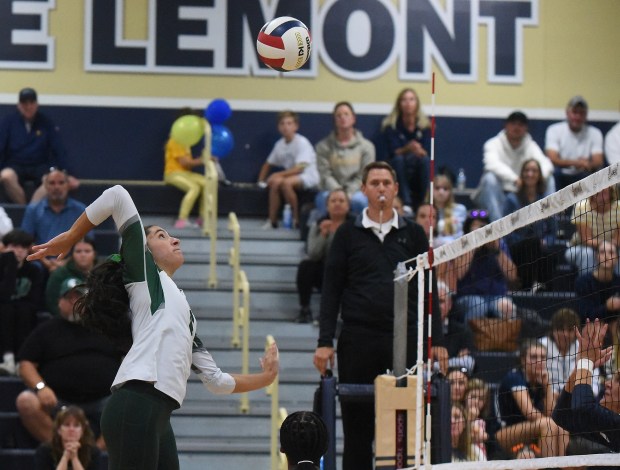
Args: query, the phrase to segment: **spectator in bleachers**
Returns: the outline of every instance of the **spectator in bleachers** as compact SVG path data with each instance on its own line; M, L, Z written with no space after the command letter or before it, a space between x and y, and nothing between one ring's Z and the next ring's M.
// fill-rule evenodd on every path
M361 190L363 171L367 164L375 161L375 148L373 143L363 137L362 133L355 128L356 118L352 105L347 102L339 102L334 107L333 113L334 125L334 131L315 145L317 164L320 177L320 191L315 200L316 207L320 217L326 213L326 203L329 192L334 189L342 188L346 191L350 201L351 209L354 214L360 214L368 204L368 200Z
M3 361L0 365L0 374L16 374L15 356L25 339L35 326L37 312L42 308L44 283L43 276L40 270L26 259L33 242L33 236L19 229L14 229L6 234L2 239L4 247L0 257L0 343Z
M318 470L322 468L321 459L328 450L328 431L321 417L317 414L311 411L298 411L292 413L286 417L280 428L280 451L286 455L289 470Z
M0 206L0 237L3 237L7 233L14 229L13 221L12 220L4 208ZM0 244L0 250L2 247Z
M611 128L605 136L604 141L604 145L605 157L608 164L614 164L620 162L620 121Z
M164 172L163 179L166 184L175 187L184 193L174 227L181 229L190 226L202 226L202 221L203 192L206 185L205 175L194 170L204 165L202 158L194 157L191 148L176 141L170 136L165 146L164 165ZM197 201L199 202L199 215L194 223L190 222L189 216ZM193 115L202 115L190 108L183 108L179 113L179 117Z
M566 106L566 120L549 126L546 131L545 142L545 152L555 167L555 176L557 189L561 189L587 176L603 167L604 163L603 148L603 134L599 129L587 123L588 104L582 96L573 96Z
M608 325L597 319L593 322L587 321L581 332L576 334L580 345L575 368L571 374L553 412L553 416L556 421L571 433L571 441L575 436L594 442L598 446L616 453L620 452L620 378L620 371L614 371L605 382L604 394L598 400L592 389L593 379L593 371L605 363L611 355L611 348L605 348L604 343Z
M450 314L452 309L452 295L446 283L438 279L437 286L440 312L443 326L444 336L449 357L448 365L451 367L465 368L470 375L474 371L475 361L471 353L473 349L473 339L471 330L467 328L461 323L452 318Z
M94 242L91 238L86 237L75 245L72 251L71 256L65 265L60 267L51 273L46 286L45 294L46 310L54 315L59 315L58 306L58 300L60 296L60 290L64 281L71 278L75 280L76 284L84 283L89 273L94 267L97 261L97 252Z
M437 218L437 212L435 208L431 205L427 203L423 203L419 205L415 213L415 222L423 228L425 233L428 239L430 236L431 224L435 223Z
M450 385L451 397L452 404L457 403L463 405L465 398L465 394L469 379L469 371L463 367L449 367L446 377Z
M452 462L463 462L467 461L467 452L464 444L465 440L463 434L465 431L467 423L466 413L462 405L453 401L451 408L451 434Z
M391 113L382 121L382 131L388 151L387 159L396 172L399 185L399 197L403 200L405 213L410 216L424 200L429 183L429 176L430 162L429 157L431 136L430 135L430 122L422 109L418 94L411 88L405 88L398 94Z
M571 239L569 248L565 251L565 258L568 263L576 267L579 276L590 272L595 268L595 251L601 241L612 241L617 247L620 242L620 204L618 200L617 190L616 186L610 186L587 198L582 200L575 205L570 221L575 225L576 229Z
M556 250L556 242L557 224L554 217L550 217L531 223L520 229L512 231L506 238L510 251L511 257L517 267L517 271L523 290L532 288L536 291L545 288L545 284L551 278L555 260L553 254ZM503 209L503 215L508 215L544 197L546 185L540 164L536 159L529 159L524 161L519 174L520 183L516 192L507 194Z
M503 426L496 434L497 443L507 452L511 452L517 445L534 441L540 441L541 453L542 457L559 456L564 456L567 440L566 432L557 425L551 417L555 398L554 388L546 366L547 353L546 348L535 339L527 339L520 346L520 367L511 370L500 383L498 394L498 400L500 415Z
M467 210L464 205L456 202L454 198L452 181L447 175L439 174L434 177L433 194L433 203L437 211L436 228L437 236L434 244L436 247L452 241L457 238L463 235L463 224L467 216Z
M40 444L35 453L35 470L100 470L102 457L100 449L96 446L93 432L83 410L77 406L71 405L60 410L54 419L52 431L52 441Z
M266 161L262 166L258 176L258 184L263 187L267 187L269 191L269 218L264 227L266 229L278 227L278 217L283 199L291 207L294 227L299 226L299 205L296 191L304 189L316 189L319 184L319 174L317 168L316 153L310 141L299 133L299 115L289 109L278 113L277 124L278 130L282 137L276 142ZM269 173L275 168L279 168L281 170Z
M553 176L553 165L530 135L528 131L529 120L525 114L519 111L514 111L506 119L503 130L496 136L486 141L484 145L483 156L484 171L477 189L472 198L478 206L488 209L491 222L501 218L505 199L507 194L517 191L521 183L520 173L524 160L534 159L540 163L542 174L545 179L547 195L555 191L555 184Z
M540 339L540 343L545 347L547 355L547 369L556 394L559 394L563 388L575 364L578 345L576 338L575 329L580 323L580 318L574 310L567 308L561 308L552 314L551 323L551 334Z
M470 419L483 419L485 423L485 429L490 436L493 436L495 432L499 429L499 423L496 415L494 411L494 397L488 385L482 379L476 378L471 378L468 382L464 403Z
M515 315L516 309L508 295L508 285L516 282L518 278L516 268L510 256L507 244L501 239L497 239L474 250L469 251L459 257L456 262L457 276L457 295L455 305L459 313L466 323L475 318L482 318L488 316L509 319ZM467 234L488 224L489 220L487 212L479 209L470 211L464 225L464 233Z
M69 229L75 220L86 209L84 204L68 196L69 190L69 181L66 172L57 168L50 168L44 180L44 186L46 190L46 197L38 202L28 205L25 211L21 228L33 236L36 244L44 243L59 234ZM67 262L60 261L55 258L42 258L41 262L49 273Z
M36 91L31 88L24 88L19 93L17 110L4 118L0 124L0 180L12 202L19 204L26 204L27 200L23 184L28 181L32 182L37 189L32 197L31 202L36 202L44 197L46 189L41 183L51 166L64 168L66 163L66 152L61 139L59 127L54 124L52 120L38 110L38 100ZM79 181L73 177L69 177L68 186L73 190L79 186Z
M575 282L575 290L579 303L579 309L583 322L587 319L593 320L597 318L607 321L616 321L617 317L620 312L620 276L616 273L619 262L618 255L618 248L613 242L603 241L597 246L597 264L592 272L578 276Z
M327 216L313 223L310 228L307 245L307 258L301 261L298 268L296 281L300 305L300 312L296 322L301 323L308 323L314 321L310 307L311 294L314 288L320 289L323 281L324 262L336 230L347 220L349 213L349 203L346 192L342 189L337 189L330 192L327 202Z
M110 394L110 387L120 366L121 354L109 340L98 333L93 332L76 322L74 311L75 302L85 293L82 285L75 285L74 279L68 279L63 284L58 302L60 315L40 324L27 338L19 352L20 375L28 389L19 394L16 404L22 423L34 438L41 442L49 442L53 436L52 427L52 419L62 407L71 404L80 406L88 417L96 436L100 435L99 422L104 405ZM103 447L103 439L99 436L98 443L99 447Z

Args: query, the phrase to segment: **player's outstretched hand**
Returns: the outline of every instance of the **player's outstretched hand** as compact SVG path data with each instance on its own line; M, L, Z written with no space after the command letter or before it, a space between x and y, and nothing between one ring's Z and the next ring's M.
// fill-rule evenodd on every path
M272 382L278 374L279 370L279 351L276 343L275 342L269 346L264 355L260 360L261 367L263 371L272 377Z
M56 256L58 260L61 260L69 254L74 244L74 240L69 231L67 231L56 236L46 243L39 245L32 246L32 253L27 258L28 261L38 260L45 257Z

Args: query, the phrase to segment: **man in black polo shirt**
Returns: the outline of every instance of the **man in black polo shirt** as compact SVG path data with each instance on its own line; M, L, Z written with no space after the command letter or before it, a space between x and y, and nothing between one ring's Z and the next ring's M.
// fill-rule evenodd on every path
M340 383L361 384L372 384L376 376L393 367L394 287L394 271L398 263L412 258L428 250L428 241L422 227L399 216L393 208L393 201L399 191L394 170L384 161L367 164L362 175L362 190L368 199L368 207L354 220L342 224L335 235L326 260L320 312L320 333L313 363L321 374L334 365L335 353L333 343L339 311L343 321L342 331L338 340L338 374ZM373 403L341 403L344 439L343 470L369 470L373 469L374 407ZM412 367L416 362L417 338L417 281L409 283L407 365ZM433 355L439 360L446 373L448 354L442 344L443 335L435 285L434 292L433 333Z
M24 391L17 397L16 404L22 421L33 437L42 442L49 441L52 437L52 418L62 406L72 404L80 406L85 412L96 435L99 436L99 419L105 400L109 396L111 385L120 365L121 356L109 340L98 334L92 332L75 322L73 306L83 292L78 279L70 278L63 282L59 304L59 316L47 321L36 328L25 341L19 352L19 373L28 389ZM103 444L101 438L97 444Z

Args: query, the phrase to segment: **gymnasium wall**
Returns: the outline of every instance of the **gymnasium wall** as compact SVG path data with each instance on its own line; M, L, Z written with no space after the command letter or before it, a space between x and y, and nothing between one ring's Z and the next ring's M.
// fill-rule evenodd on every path
M163 146L178 108L185 106L204 108L213 98L226 98L234 110L227 124L236 139L235 150L222 162L230 180L254 182L259 168L276 138L275 113L287 107L301 112L301 132L315 143L331 130L330 112L335 101L351 100L358 114L358 127L377 144L379 158L383 153L378 127L400 89L407 85L417 89L427 113L431 111L431 75L436 73L436 164L466 168L469 186L474 186L481 173L481 145L502 128L502 119L513 109L523 109L532 119L531 134L543 146L546 125L563 118L565 104L572 95L583 94L590 104L590 119L605 132L620 118L620 63L618 57L620 2L613 0L393 0L137 0L125 1L89 0L66 2L43 0L29 2L0 0L0 117L13 108L20 88L30 85L38 90L40 106L61 127L70 156L67 167L81 178L161 179ZM311 61L303 70L292 74L277 74L260 65L253 46L257 31L268 18L287 14L301 18L312 30L314 48Z

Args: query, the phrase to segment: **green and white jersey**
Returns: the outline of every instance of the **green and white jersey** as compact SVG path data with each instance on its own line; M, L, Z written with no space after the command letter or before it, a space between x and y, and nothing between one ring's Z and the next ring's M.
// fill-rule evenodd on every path
M143 225L136 208L128 192L121 186L114 186L106 191L86 209L86 215L93 224L98 225L111 215L122 237L121 255L125 264L124 282L129 296L132 327L133 345L123 360L111 389L119 387L129 380L138 380L153 383L154 387L181 404L186 392L186 384L192 369L197 373L207 388L214 393L231 393L235 385L234 379L219 369L212 357L195 335L196 321L184 294L164 271L158 268L147 246Z

